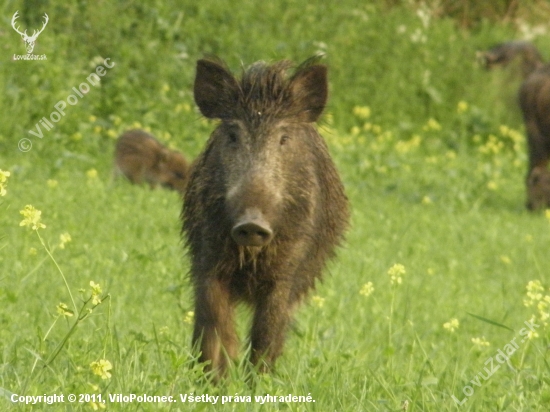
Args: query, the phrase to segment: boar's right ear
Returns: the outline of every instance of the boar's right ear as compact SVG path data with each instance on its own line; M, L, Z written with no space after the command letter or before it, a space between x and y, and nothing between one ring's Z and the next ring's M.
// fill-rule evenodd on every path
M316 64L309 65L307 60L298 70L294 76L290 80L290 88L293 102L292 106L296 116L300 120L306 122L315 122L321 114L326 104L328 95L327 72L327 66Z
M220 63L205 59L202 59L197 62L197 68L194 86L194 99L200 110L203 115L208 118L227 119L233 118L235 114L234 112L239 96L239 86L233 75Z

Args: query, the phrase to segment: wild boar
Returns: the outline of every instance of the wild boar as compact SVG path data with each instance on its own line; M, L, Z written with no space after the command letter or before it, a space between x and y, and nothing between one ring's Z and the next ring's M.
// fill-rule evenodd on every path
M546 203L540 199L548 198L546 186L548 171L547 166L550 159L550 65L543 63L540 53L533 45L527 42L509 42L494 47L482 55L485 66L489 69L498 65L505 66L512 60L519 56L522 60L524 80L520 87L519 94L519 104L522 111L527 134L529 162L526 176L527 198L527 207L532 210L541 208Z
M228 365L228 360L237 357L238 342L234 324L234 308L240 301L249 304L254 311L250 333L251 361L261 371L268 371L282 352L286 332L294 310L302 299L320 278L327 259L333 257L348 224L348 203L341 180L324 141L313 125L322 113L327 100L327 67L310 59L291 72L291 63L284 61L269 65L262 62L255 63L245 71L240 79L234 77L223 62L213 59L202 59L197 63L194 87L194 99L204 117L221 120L210 137L202 154L195 160L184 197L182 230L189 249L195 301L195 322L192 342L200 352L200 361L209 361L207 368L213 370L216 376L222 376Z

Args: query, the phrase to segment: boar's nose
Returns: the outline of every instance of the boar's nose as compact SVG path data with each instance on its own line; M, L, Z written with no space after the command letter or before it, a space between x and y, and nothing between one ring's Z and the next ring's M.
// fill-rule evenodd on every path
M232 229L231 234L232 237L239 246L252 246L261 247L266 245L273 239L273 233L268 222L267 223L260 212L249 212L244 214L244 215Z

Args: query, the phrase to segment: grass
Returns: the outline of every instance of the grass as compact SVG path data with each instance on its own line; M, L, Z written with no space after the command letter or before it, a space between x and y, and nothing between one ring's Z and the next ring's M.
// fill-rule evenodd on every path
M475 64L475 51L521 35L514 24L483 21L467 30L423 6L374 2L368 4L277 1L231 7L216 1L184 6L154 0L143 6L130 2L101 2L101 6L53 1L37 8L21 0L2 4L0 83L4 91L0 100L0 169L10 172L0 204L0 400L2 410L95 410L100 393L109 410L457 411L546 411L550 406L549 330L540 323L538 337L519 334L538 309L524 304L529 281L540 280L549 296L548 256L550 221L542 214L528 213L524 208L525 141L515 98L519 80L512 69L487 73ZM189 265L179 238L181 200L176 193L133 186L110 177L115 137L129 127L144 127L191 158L197 155L215 124L200 117L191 98L195 61L206 53L219 54L234 71L254 61L288 58L298 62L318 52L324 52L329 68L331 99L320 126L341 173L352 208L352 224L345 243L306 303L300 308L275 373L260 376L247 369L245 338L250 315L244 307L238 316L244 354L227 381L217 387L205 382L190 346L193 304L187 274ZM28 132L107 58L114 62L97 87L92 87L41 140ZM34 53L47 55L48 61L10 61L13 54L25 53L23 44L8 23L18 9L22 27L39 27L45 11L51 20L38 39ZM65 394L65 403L26 405L10 402L11 395ZM117 394L175 396L175 403L117 403L108 398ZM19 226L25 204L39 209L46 228L35 230ZM312 397L316 402L266 402L254 397L267 395ZM217 404L180 402L179 394L219 396ZM397 263L406 268L400 285L392 285L387 272ZM501 364L495 356L510 349L514 338L518 348ZM25 153L16 148L21 138L31 139L32 149ZM79 310L86 301L81 322L62 313ZM533 40L545 56L548 35ZM526 8L521 15L533 28L536 21ZM68 394L88 394L75 403L66 402ZM499 369L488 378L490 358ZM459 323L455 330L442 326L454 319ZM374 290L369 295L364 285L370 282ZM101 294L89 284L100 284Z

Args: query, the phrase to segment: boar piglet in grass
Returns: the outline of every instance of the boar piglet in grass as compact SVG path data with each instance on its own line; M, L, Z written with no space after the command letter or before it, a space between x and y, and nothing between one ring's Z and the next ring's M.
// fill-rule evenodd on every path
M144 131L135 129L127 131L120 136L116 144L115 153L115 175L123 175L134 184L147 183L152 189L159 185L183 193L187 182L189 165L183 155L177 151L169 150L150 134Z

